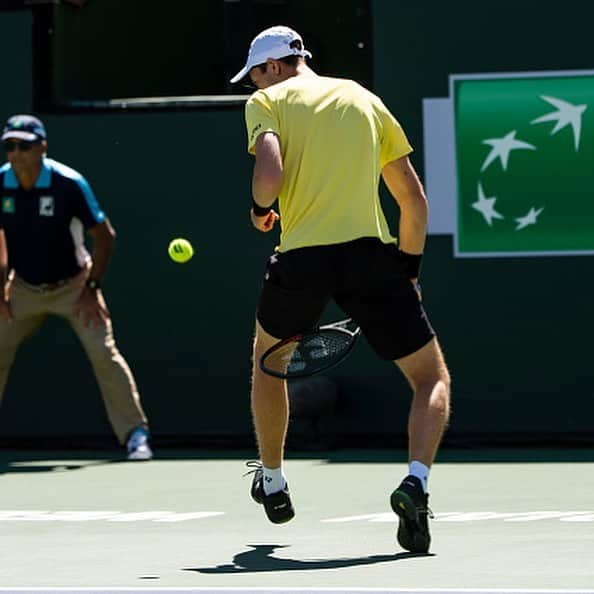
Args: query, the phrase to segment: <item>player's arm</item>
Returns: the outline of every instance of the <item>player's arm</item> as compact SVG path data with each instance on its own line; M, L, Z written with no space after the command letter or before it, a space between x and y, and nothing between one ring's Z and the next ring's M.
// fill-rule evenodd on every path
M8 279L8 253L5 234L3 229L0 227L0 277L1 287L4 289L6 286Z
M107 270L113 251L114 241L116 236L115 231L110 222L106 217L104 221L88 229L87 232L92 239L93 244L92 253L92 260L93 264L89 274L89 278L101 282Z
M428 203L422 185L408 157L408 155L387 163L382 170L382 176L390 192L396 201L400 209L399 232L399 248L406 273L413 283L420 300L422 294L418 283L421 261L425 243L428 217Z
M255 202L261 207L269 207L273 204L281 190L283 179L283 167L281 150L279 137L274 133L270 132L266 132L259 135L255 144L255 162L252 181L252 194Z
M252 193L254 205L251 211L252 222L260 231L270 231L278 217L277 213L270 209L280 192L283 181L283 166L280 142L278 135L272 132L264 132L257 137L254 148L255 162L252 180Z
M8 252L4 230L0 228L0 280L1 284L0 303L0 314L9 322L12 318L12 313L10 308L9 299L8 267Z
M71 214L81 221L86 233L92 240L92 267L89 274L89 279L100 283L107 269L112 253L115 236L115 232L110 222L98 203L93 191L85 178L74 171L73 183L67 196L70 201Z
M102 222L95 225L87 230L88 235L92 238L93 245L92 252L92 267L89 273L89 281L93 280L97 282L97 287L93 288L86 284L74 305L74 312L76 316L80 316L87 327L103 324L109 319L109 313L103 300L99 295L99 289L101 281L107 270L112 253L115 236L115 232L108 219L104 218Z
M399 206L400 212L399 235L399 249L408 254L419 255L423 253L425 243L428 217L428 204L423 187L408 157L404 156L385 165L382 171L382 176L387 187Z

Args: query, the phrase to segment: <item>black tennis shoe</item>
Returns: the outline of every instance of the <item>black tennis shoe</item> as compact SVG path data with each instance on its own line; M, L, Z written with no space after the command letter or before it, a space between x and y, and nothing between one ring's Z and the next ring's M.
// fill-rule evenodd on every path
M391 495L390 501L392 509L399 517L399 525L397 533L398 542L404 549L414 553L428 553L431 540L428 522L428 518L433 518L433 514L428 506L428 494L424 493L420 479L409 474Z
M279 524L285 523L289 521L294 517L295 513L290 497L288 486L287 484L283 490L267 495L265 494L263 486L263 470L260 461L251 461L246 464L254 469L245 474L254 474L250 493L253 500L257 503L263 505L266 514L268 518L272 523Z

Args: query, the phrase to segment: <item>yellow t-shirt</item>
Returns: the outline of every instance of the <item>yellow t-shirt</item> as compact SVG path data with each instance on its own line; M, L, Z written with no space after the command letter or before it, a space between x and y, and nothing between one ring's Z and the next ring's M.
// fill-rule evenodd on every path
M384 244L397 241L391 236L380 204L378 188L381 169L388 163L410 153L412 149L400 125L377 96L350 80L303 74L255 92L248 100L245 110L249 152L253 154L256 140L260 134L269 131L276 133L280 139L284 169L283 184L278 198L282 229L279 250L283 252L301 247L341 243L364 237L379 237Z

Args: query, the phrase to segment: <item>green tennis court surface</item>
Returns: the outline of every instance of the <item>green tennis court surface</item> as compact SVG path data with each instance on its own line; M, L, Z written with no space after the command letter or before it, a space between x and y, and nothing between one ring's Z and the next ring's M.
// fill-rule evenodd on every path
M242 477L251 452L157 450L157 460L134 464L119 459L119 452L64 452L0 451L0 592L109 592L116 591L155 592L349 592L594 592L594 452L585 449L563 450L443 450L430 478L433 543L430 555L412 555L401 550L395 540L396 520L389 508L388 496L406 471L405 452L380 450L326 452L304 457L292 453L285 466L298 516L290 523L279 527L268 523L261 508L248 497L251 476Z

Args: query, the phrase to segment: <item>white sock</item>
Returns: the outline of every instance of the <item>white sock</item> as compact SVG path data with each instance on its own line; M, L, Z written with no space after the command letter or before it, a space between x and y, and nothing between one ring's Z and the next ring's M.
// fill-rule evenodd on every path
M282 470L282 466L274 469L263 467L263 482L264 494L269 495L275 493L284 489L287 483Z
M429 467L418 461L414 460L409 463L409 474L416 477L421 481L423 488L424 492L427 493L427 486L429 471Z

